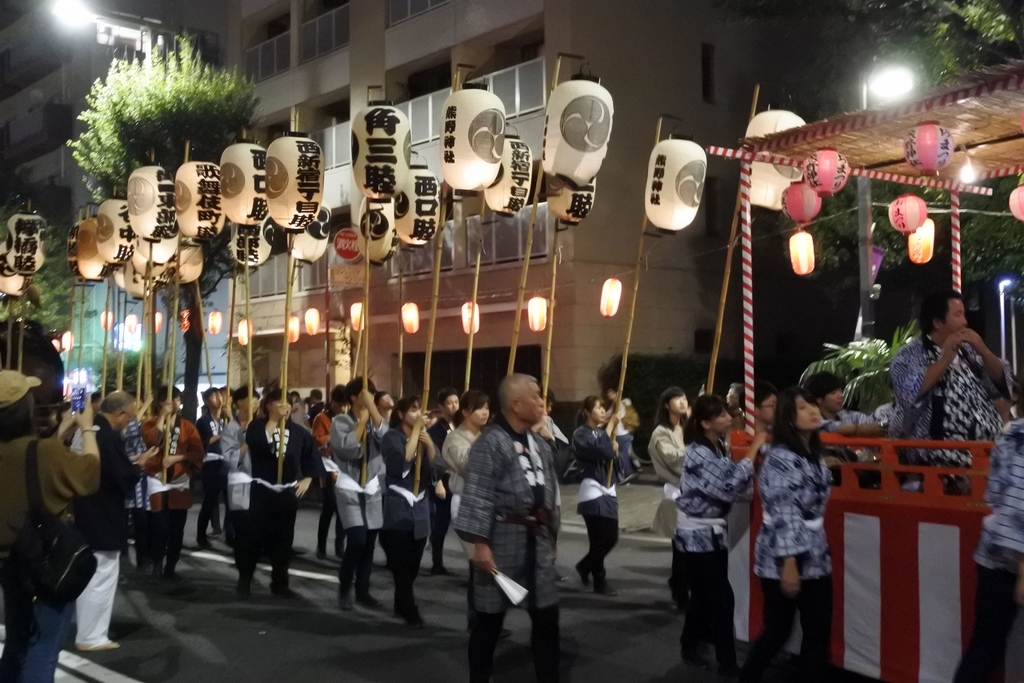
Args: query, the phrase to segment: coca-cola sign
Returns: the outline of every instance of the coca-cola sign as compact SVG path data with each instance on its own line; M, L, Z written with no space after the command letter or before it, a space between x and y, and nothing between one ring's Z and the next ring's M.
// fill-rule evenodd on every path
M337 254L341 260L347 263L353 264L361 261L361 255L358 242L359 238L358 232L351 228L345 228L338 232L334 239L334 247Z

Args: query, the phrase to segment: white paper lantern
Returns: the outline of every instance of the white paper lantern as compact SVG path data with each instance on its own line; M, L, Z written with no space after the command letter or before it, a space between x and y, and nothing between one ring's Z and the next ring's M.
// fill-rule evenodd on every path
M275 232L278 228L271 218L267 217L254 233L248 230L244 230L238 225L233 238L233 249L235 261L240 265L244 265L246 261L246 251L248 247L248 262L250 267L256 267L262 265L270 258Z
M370 200L362 198L357 216L360 236L359 241L360 252L370 259L371 264L381 266L394 255L398 246L398 237L395 229L394 204L393 200Z
M647 180L645 202L647 216L651 223L662 230L677 231L689 226L694 220L700 205L704 188L707 165L706 154L701 146L689 140L669 139L659 142L654 148L650 156Z
M441 184L433 173L424 165L418 165L410 168L405 185L394 200L394 214L396 231L401 241L414 246L423 246L436 234L441 202Z
M16 297L21 296L31 283L31 277L14 274L15 275L4 275L0 274L0 292L7 296Z
M137 239L135 245L135 250L132 257L132 261L137 269L144 272L147 262L152 261L154 266L166 264L173 260L179 246L179 237L172 238L156 241Z
M935 174L952 160L955 150L955 146L952 133L934 121L927 121L910 130L904 142L905 160L919 172L930 174Z
M188 284L198 280L203 271L204 259L201 245L189 243L182 243L180 251L180 269L179 282L182 284ZM177 264L178 259L167 264L173 269Z
M891 225L900 232L906 235L912 234L922 225L928 217L927 205L922 198L911 194L905 194L898 197L889 204L888 213Z
M543 146L542 166L545 174L565 176L578 185L586 184L599 172L606 155L612 127L614 107L610 93L594 78L581 75L560 84L554 89L548 101Z
M448 96L441 110L440 135L441 169L444 180L455 190L472 191L483 189L493 183L497 175L504 147L505 127L505 109L501 99L489 92L483 84L470 83Z
M87 280L101 280L107 276L109 272L107 264L101 257L98 250L98 234L99 222L97 218L86 218L77 224L73 274L76 270L78 275ZM69 261L72 255L69 250Z
M117 265L125 263L131 259L134 249L135 234L130 225L129 221L128 202L122 199L109 199L100 204L98 213L97 246L100 257L108 264Z
M222 206L227 219L239 225L257 226L267 217L266 176L267 149L252 143L243 142L228 146L222 154L220 164Z
M5 259L7 266L12 273L27 276L36 272L42 265L44 261L44 231L46 227L46 221L38 215L22 213L18 213L9 218L7 224L6 254Z
M159 166L144 166L133 171L129 177L127 198L130 224L137 236L150 240L160 240L176 237L178 233L175 211L174 181L168 172Z
M280 227L289 232L295 233L302 232L315 220L322 203L324 177L323 172L323 154L319 144L300 133L289 133L271 142L267 150L267 201L269 214Z
M411 146L411 127L407 116L389 102L371 102L353 118L351 128L352 156L352 170L355 183L363 195L371 199L382 199L395 197L404 187L410 166Z
M292 251L293 257L301 261L311 263L320 259L325 254L330 243L329 235L330 231L331 215L330 209L325 206L320 211L316 220L301 233L295 235Z
M175 177L175 207L178 221L182 234L186 237L202 241L211 239L222 231L225 221L225 215L222 207L220 169L216 164L208 162L187 162L178 168Z
M130 261L123 268L115 272L114 276L116 284L127 293L136 299L143 299L145 296L145 271L140 272L136 269L134 263Z
M581 186L577 186L567 178L555 176L548 178L548 187L547 202L549 211L557 218L566 223L574 225L579 223L588 216L593 207L596 193L596 177L588 184Z
M779 212L782 208L782 196L791 184L802 179L803 173L799 167L776 165L763 162L752 162L751 167L751 179L750 200L752 205L761 206ZM794 113L783 110L769 110L756 115L749 122L744 139L758 138L805 125L805 121Z
M513 215L523 209L528 199L532 180L533 158L529 145L518 136L510 134L506 136L498 177L484 192L485 201L490 208L497 213L505 215Z

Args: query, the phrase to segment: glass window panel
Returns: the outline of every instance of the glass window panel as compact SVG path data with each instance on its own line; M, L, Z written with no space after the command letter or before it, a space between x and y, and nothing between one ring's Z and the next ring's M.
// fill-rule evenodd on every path
M494 256L492 262L501 262L520 259L523 249L520 244L521 238L518 222L515 218L502 216L494 222Z
M548 238L549 222L546 215L541 216L538 206L538 217L531 252L531 258L544 257L548 251ZM529 223L528 215L520 214L521 230L524 241L523 251L525 252L525 237L528 230Z
M259 78L262 80L271 76L275 73L275 51L274 42L262 44L259 49L260 53L260 74Z
M334 35L335 47L341 47L349 44L350 39L349 16L349 11L348 6L343 6L334 11Z
M409 16L414 16L428 10L430 6L429 0L410 0L409 7L410 5Z
M260 57L260 53L258 48L247 50L246 55L246 75L254 81L259 80Z
M277 67L274 73L279 73L290 68L290 33L285 33L276 39L277 58L276 61Z
M412 139L413 143L425 142L431 138L432 132L430 128L430 117L429 113L430 101L429 97L422 97L411 101L410 105L411 113L410 120L411 118Z
M439 137L440 133L440 129L443 113L443 105L450 93L450 89L445 89L432 94L431 96L432 117L430 139L435 139Z
M333 49L333 22L331 22L329 17L322 16L316 20L317 30L317 55L323 54Z
M491 80L491 84L492 92L502 100L507 114L511 115L517 112L516 103L516 74L514 69L509 70L495 75Z
M304 62L316 57L316 25L314 21L301 26L300 45L300 61Z
M519 113L532 109L542 107L544 103L545 79L543 60L536 60L519 67Z
M335 160L338 166L351 163L351 143L350 122L344 122L335 126Z
M390 10L389 14L390 18L390 23L393 24L400 22L408 17L408 0L391 0L389 6Z

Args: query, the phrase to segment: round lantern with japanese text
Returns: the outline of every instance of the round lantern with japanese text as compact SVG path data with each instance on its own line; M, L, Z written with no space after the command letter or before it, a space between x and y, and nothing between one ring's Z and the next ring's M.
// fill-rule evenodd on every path
M240 265L245 265L248 260L249 267L256 267L264 264L270 257L277 227L271 218L266 216L254 234L238 225L233 236L233 250L235 261Z
M1017 220L1024 222L1024 185L1020 185L1011 192L1009 200L1009 207L1012 214Z
M470 83L449 96L441 109L440 134L441 167L443 179L455 190L473 191L485 188L493 183L497 175L504 148L505 126L505 108L500 98L487 90L486 86L476 83Z
M759 206L778 211L782 210L782 196L791 184L802 180L803 172L800 167L780 165L763 162L751 162L750 199L752 205ZM805 121L794 113L777 109L772 109L755 115L749 122L746 132L745 139L761 138L775 133L805 125Z
M395 227L400 241L415 246L423 246L436 234L441 202L441 184L433 173L424 165L418 165L410 168L405 184L394 200L394 211Z
M5 261L0 269L0 293L12 297L18 297L22 295L31 283L33 277L15 274L6 267Z
M135 234L129 222L128 201L123 199L109 199L100 204L97 216L98 223L97 232L97 246L100 257L107 263L113 265L123 264L130 260L134 251Z
M676 231L686 228L694 221L701 202L705 181L707 165L706 153L701 146L691 141L678 139L669 139L659 142L652 150L649 161L645 200L646 214L650 222L661 230Z
M417 304L412 302L408 302L402 305L401 315L404 331L409 334L416 334L420 327L420 312Z
M385 101L374 101L354 116L351 127L352 171L355 184L363 195L370 199L383 199L395 197L404 187L410 166L411 148L411 125L404 112Z
M295 233L302 232L315 221L321 207L323 191L323 154L319 144L301 133L288 133L273 141L267 149L266 174L266 194L269 214L285 231Z
M600 83L598 79L589 76L577 75L571 80L561 83L552 91L547 104L543 144L542 167L546 174L565 177L580 185L589 183L599 172L607 152L613 122L614 108L612 96Z
M91 217L83 220L78 223L75 231L74 264L72 272L87 280L102 280L108 273L108 266L99 254L98 245L98 238L99 222L97 218ZM69 263L72 258L69 239Z
M201 246L196 244L182 242L180 253L177 260L172 265L180 262L179 283L186 284L194 282L199 279L203 271L204 260Z
M554 176L548 178L548 187L547 202L549 211L557 218L566 223L574 225L578 224L590 214L594 205L596 193L596 178L586 185L582 186L577 186L567 178Z
M789 244L791 264L794 271L797 275L804 276L813 272L815 265L815 255L813 238L809 233L799 229L790 239Z
M210 162L193 162L183 163L178 169L175 176L175 206L178 223L182 233L186 237L200 241L207 241L219 234L224 227L225 217L221 201L221 189L220 170L218 165Z
M360 234L359 244L361 253L368 257L373 265L382 265L393 256L397 249L399 240L395 229L394 208L394 200L370 200L363 197L357 216Z
M799 225L805 225L813 221L820 211L822 204L821 197L804 182L796 182L786 189L782 196L782 210L785 215Z
M5 258L8 269L15 274L28 276L34 274L44 263L44 233L47 224L43 218L35 214L19 213L10 217L7 222L6 254Z
M226 218L239 225L256 226L267 216L266 185L267 181L266 168L267 152L265 148L252 143L243 142L228 146L222 154L219 167L220 173L222 204Z
M117 285L135 299L143 299L145 296L145 271L140 272L135 266L134 261L130 261L121 269L115 271L114 276Z
M818 150L807 159L804 164L805 181L809 187L822 196L830 196L842 190L847 185L851 170L847 158L832 148L823 148Z
M137 169L131 173L127 188L127 197L130 226L139 238L150 240L161 240L177 237L179 231L175 212L174 181L170 174L160 166L145 166Z
M329 236L331 220L331 210L324 205L318 214L317 219L302 232L295 235L292 250L293 257L304 262L311 263L320 259L326 252L330 244Z
M532 180L533 158L529 145L517 135L508 134L505 138L505 143L498 175L494 182L484 190L484 198L488 207L497 213L510 216L514 215L524 208L528 200Z
M928 217L927 206L922 198L909 194L905 194L898 197L889 205L888 210L889 219L892 226L901 233L908 235L912 233L923 224Z
M921 124L910 130L904 142L904 149L906 161L921 173L934 174L951 162L955 151L955 147L952 134L933 120Z
M926 219L921 226L912 233L908 235L908 256L910 261L921 266L932 259L934 252L935 228L934 222L930 219Z
M157 241L153 241L141 239L136 240L135 249L131 260L139 271L145 271L146 264L150 261L156 266L166 264L173 260L179 246L180 239L176 235L175 237Z

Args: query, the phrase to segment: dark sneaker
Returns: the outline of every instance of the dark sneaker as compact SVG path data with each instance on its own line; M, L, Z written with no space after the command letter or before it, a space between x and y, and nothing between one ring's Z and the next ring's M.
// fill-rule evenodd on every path
M698 649L685 649L681 651L681 658L687 665L698 668L707 669L711 669L711 664Z
M445 576L451 573L442 565L435 565L430 569L430 574L434 576Z
M365 608L376 610L383 608L383 604L370 595L356 596L356 603Z
M343 611L351 611L353 608L353 601L351 593L347 593L339 596L339 608Z

